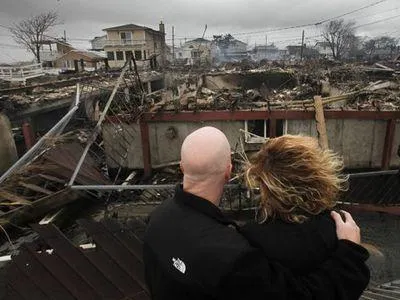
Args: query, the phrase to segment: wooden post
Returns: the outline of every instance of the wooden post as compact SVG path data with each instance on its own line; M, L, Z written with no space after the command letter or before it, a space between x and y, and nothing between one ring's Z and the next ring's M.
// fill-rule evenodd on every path
M269 128L268 137L272 138L276 137L276 128L277 120L275 119L269 119Z
M305 32L303 29L302 34L302 38L301 53L301 61L303 60L304 50L304 44Z
M22 128L25 144L27 150L28 150L33 147L33 146L35 143L35 137L31 124L25 121L22 126Z
M328 143L328 139L326 129L326 125L325 121L323 105L321 96L315 96L314 98L315 114L316 125L318 137L318 141L321 148L325 150L329 148Z
M396 121L395 119L391 119L387 121L387 124L385 138L383 151L381 168L385 170L389 169L392 153L394 141L395 131L396 125Z
M78 73L79 71L79 61L78 60L74 60L74 64L75 72Z
M172 26L172 65L175 65L175 41L174 43L175 33L174 26Z

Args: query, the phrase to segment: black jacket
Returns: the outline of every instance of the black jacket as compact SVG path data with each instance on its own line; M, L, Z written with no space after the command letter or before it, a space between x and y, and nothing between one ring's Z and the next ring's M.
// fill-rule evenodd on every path
M290 223L277 219L260 224L256 223L248 223L239 230L253 246L260 248L268 259L279 262L284 266L288 268L296 274L306 274L315 269L323 262L327 260L336 249L338 243L335 224L328 211L316 216L310 216L305 222L300 224Z
M218 208L206 200L185 192L179 187L174 198L166 201L152 213L144 241L144 259L146 280L153 300L166 299L230 299L357 299L369 282L369 271L365 264L368 254L365 249L349 241L339 241L337 249L328 261L312 274L302 277L296 277L281 265L268 261L261 251L251 246L245 238L237 232L236 225L224 217Z

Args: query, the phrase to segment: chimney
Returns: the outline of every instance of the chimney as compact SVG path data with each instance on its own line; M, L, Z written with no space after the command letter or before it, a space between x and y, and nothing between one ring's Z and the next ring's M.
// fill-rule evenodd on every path
M161 21L159 25L159 31L163 33L165 33L165 26L162 21Z

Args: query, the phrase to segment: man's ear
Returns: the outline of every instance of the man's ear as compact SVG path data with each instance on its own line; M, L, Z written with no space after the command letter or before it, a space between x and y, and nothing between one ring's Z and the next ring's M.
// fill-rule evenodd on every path
M225 178L227 182L230 180L233 166L232 165L230 162L229 167L228 165L225 173Z
M184 174L184 168L182 164L182 162L180 162L180 168L182 173Z

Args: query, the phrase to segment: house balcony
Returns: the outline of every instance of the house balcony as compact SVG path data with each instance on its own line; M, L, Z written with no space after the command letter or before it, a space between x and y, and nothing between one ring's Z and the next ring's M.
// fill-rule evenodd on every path
M128 47L135 47L147 45L145 41L124 40L107 40L103 43L105 47L109 46Z

